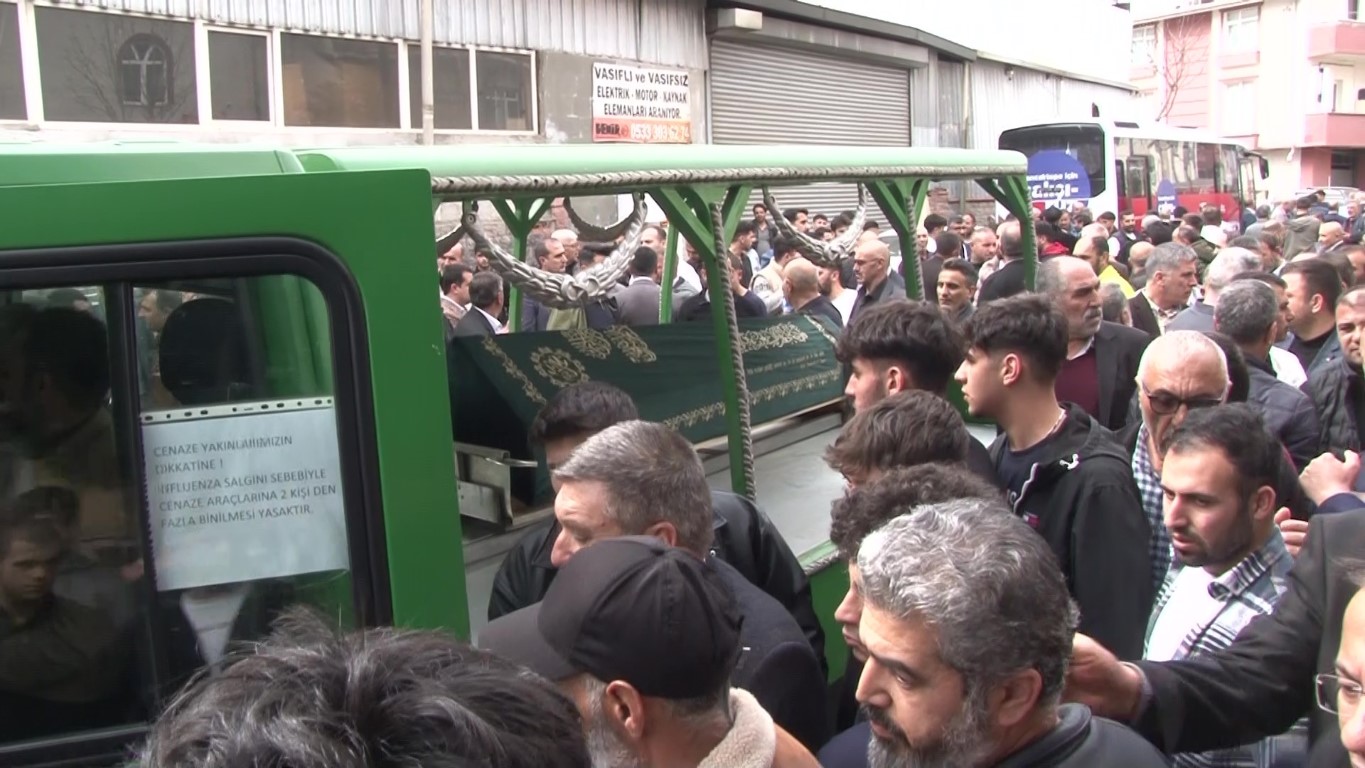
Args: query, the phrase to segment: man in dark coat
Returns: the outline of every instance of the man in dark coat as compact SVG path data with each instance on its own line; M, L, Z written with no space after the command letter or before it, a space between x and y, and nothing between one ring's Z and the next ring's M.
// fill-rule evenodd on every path
M770 520L749 500L734 494L714 490L711 495L713 544L710 553L734 567L742 575L778 601L793 615L823 664L824 654L824 635L813 608L810 587L802 567ZM594 434L621 422L640 418L635 405L624 391L603 382L584 382L559 391L537 416L530 429L530 439L544 448L547 465L551 472L568 459L576 448ZM490 620L540 601L557 573L550 555L563 530L557 519L551 519L526 532L506 557L496 575L487 612Z
M1069 335L1067 354L1056 383L1057 400L1078 405L1103 426L1113 431L1120 431L1128 421L1130 403L1136 388L1136 375L1142 354L1151 339L1147 334L1120 324L1103 321L1099 279L1088 262L1072 256L1057 256L1040 265L1038 276L1038 291L1066 316Z
M1336 491L1320 505L1288 581L1288 588L1270 615L1254 619L1228 648L1186 661L1122 664L1095 642L1078 636L1068 678L1067 698L1088 704L1096 714L1126 721L1165 753L1196 752L1236 746L1284 732L1306 712L1310 717L1309 768L1333 768L1349 763L1336 716L1318 705L1316 675L1339 676L1337 662L1347 605L1359 591L1358 574L1348 567L1365 551L1365 507L1351 491L1354 471L1335 478ZM1336 708L1339 703L1330 699L1323 703Z
M1066 358L1068 342L1065 317L1042 296L1024 295L998 301L979 309L964 328L969 350L957 374L970 414L994 419L1003 431L990 450L999 483L1006 489L1012 512L1036 530L1051 545L1081 612L1081 632L1102 634L1124 659L1140 659L1154 592L1149 544L1151 535L1127 457L1108 431L1077 406L1059 404L1055 391L1056 378Z

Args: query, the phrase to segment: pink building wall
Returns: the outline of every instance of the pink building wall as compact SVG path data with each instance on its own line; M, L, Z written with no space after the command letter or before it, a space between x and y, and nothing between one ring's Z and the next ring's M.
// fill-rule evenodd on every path
M1196 128L1211 128L1210 43L1213 13L1203 13L1167 20L1164 24L1165 47L1162 52L1167 66L1175 79L1175 97L1165 121L1171 125Z

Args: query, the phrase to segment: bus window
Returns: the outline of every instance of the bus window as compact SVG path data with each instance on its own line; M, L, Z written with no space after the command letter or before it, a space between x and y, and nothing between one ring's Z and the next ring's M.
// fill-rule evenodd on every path
M1218 192L1234 195L1238 200L1249 200L1239 188L1240 162L1239 151L1237 147L1232 145L1221 145L1217 147L1219 152L1218 167Z
M1195 175L1197 191L1200 194L1213 194L1217 189L1217 184L1219 156L1217 145L1202 143L1193 143L1195 163Z
M0 761L39 762L54 738L96 741L152 718L164 699L198 671L222 664L233 647L265 637L274 618L289 604L310 602L344 624L352 623L358 604L351 577L351 535L361 511L347 494L334 396L328 304L320 289L300 276L262 276L216 280L15 291L0 311Z
M1109 153L1106 148L1104 131L1100 126L1091 124L1055 125L1008 130L1001 133L999 144L1001 149L1018 151L1030 159L1044 151L1062 151L1078 161L1088 177L1090 197L1097 197L1106 191Z

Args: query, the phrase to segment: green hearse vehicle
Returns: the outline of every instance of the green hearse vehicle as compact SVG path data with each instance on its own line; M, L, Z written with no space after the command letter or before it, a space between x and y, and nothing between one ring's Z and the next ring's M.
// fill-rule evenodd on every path
M656 327L516 333L444 344L433 273L434 213L442 203L462 203L464 231L483 243L499 221L513 243L493 261L513 289L565 306L592 300L621 274L638 237L647 198L669 220L669 254L682 237L711 265L756 195L776 211L786 187L825 182L857 183L904 242L910 239L931 181L974 180L1021 218L1029 206L1024 157L1012 152L892 147L644 146L464 146L301 150L146 143L67 145L0 144L0 509L0 548L21 545L51 554L34 618L0 617L0 765L112 765L127 754L168 694L191 675L219 663L232 642L261 637L282 605L309 602L347 626L392 624L478 633L496 565L518 536L551 514L547 476L525 433L534 411L561 387L588 379L610 380L637 399L643 418L669 423L696 443L717 485L758 499L806 568L826 631L831 674L840 673L845 655L832 614L848 582L826 539L828 502L843 484L819 460L838 423L843 380L829 327L799 316L736 322L730 302L714 302L712 323L663 323ZM557 198L596 198L632 211L617 225L578 223L622 246L583 278L552 278L520 262L532 226ZM816 263L833 263L850 252L852 240L801 243ZM728 296L722 270L707 269L713 296ZM910 295L920 295L914 261L905 272Z

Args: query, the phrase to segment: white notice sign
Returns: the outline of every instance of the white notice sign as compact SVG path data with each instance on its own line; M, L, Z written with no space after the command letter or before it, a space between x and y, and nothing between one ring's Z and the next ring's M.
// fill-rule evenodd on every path
M325 407L142 425L142 436L157 584L161 591L345 569L349 567L334 410Z
M691 143L690 76L687 70L644 68L596 61L593 65L593 141L598 142L672 143Z

